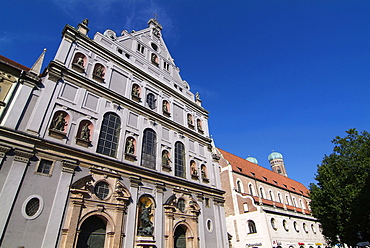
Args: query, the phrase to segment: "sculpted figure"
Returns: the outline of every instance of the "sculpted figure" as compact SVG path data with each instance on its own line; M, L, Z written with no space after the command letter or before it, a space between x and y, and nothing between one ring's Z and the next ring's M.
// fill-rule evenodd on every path
M84 68L84 63L83 56L82 56L78 58L76 63L80 66Z
M95 71L95 75L101 78L103 78L104 74L104 71L103 66L99 65L98 65Z
M80 138L84 140L89 141L90 139L90 129L88 128L89 124L90 123L86 123L83 127L81 131L81 133Z
M135 85L134 86L132 89L132 95L136 97L139 97L139 86Z
M134 150L135 151L133 140L134 142L133 138L129 138L128 140L127 138L126 145L126 153L129 154L134 154Z
M53 123L54 121L54 129L60 131L64 131L64 127L67 125L63 115L63 113L61 113L54 119Z
M147 207L142 203L141 206L141 214L140 216L141 226L139 227L138 234L144 236L151 236L153 233L154 227L152 221L150 220L151 218L151 205Z

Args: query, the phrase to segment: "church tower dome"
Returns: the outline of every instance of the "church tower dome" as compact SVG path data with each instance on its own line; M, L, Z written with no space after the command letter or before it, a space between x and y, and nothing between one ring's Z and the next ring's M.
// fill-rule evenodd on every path
M284 163L283 156L281 153L273 151L268 157L269 162L270 162L271 167L273 171L281 175L288 177L286 171Z

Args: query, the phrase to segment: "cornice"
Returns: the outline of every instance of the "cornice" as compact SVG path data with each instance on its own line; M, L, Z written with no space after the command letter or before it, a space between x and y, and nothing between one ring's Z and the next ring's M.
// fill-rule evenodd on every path
M44 153L53 154L54 156L58 156L63 160L65 159L65 155L68 154L68 159L79 161L80 166L84 165L88 167L99 166L114 170L122 176L129 178L140 178L140 180L147 180L161 182L166 182L166 187L176 188L177 187L188 188L192 190L192 192L207 192L207 195L223 195L225 191L202 184L186 180L186 179L164 174L158 171L148 169L144 167L125 163L114 158L107 157L96 153L89 153L67 145L58 143L38 137L32 135L27 133L15 131L15 130L3 127L0 127L0 137L5 136L9 138L5 141L14 140L15 145L17 141L21 140L28 143L36 153Z

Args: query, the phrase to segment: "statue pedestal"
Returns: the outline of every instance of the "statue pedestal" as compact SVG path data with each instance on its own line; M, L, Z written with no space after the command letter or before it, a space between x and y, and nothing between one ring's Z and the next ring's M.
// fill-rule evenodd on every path
M136 247L143 248L153 248L157 247L155 246L156 240L155 242L154 237L150 236L137 236L136 239Z
M88 147L90 146L91 142L91 141L79 138L76 137L76 144L87 148Z
M58 130L53 129L49 129L49 136L53 137L54 138L60 139L61 140L65 138L66 137L66 133Z

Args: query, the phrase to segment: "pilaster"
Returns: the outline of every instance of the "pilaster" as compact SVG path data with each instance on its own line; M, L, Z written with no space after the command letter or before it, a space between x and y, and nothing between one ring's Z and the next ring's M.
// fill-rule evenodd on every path
M1 211L0 220L0 238L2 239L5 231L6 225L10 217L10 214L15 202L17 193L18 192L22 182L22 180L26 171L29 160L34 155L31 151L19 150L14 150L15 155L14 156L14 160L12 164L5 182L0 194L0 207Z
M73 160L66 159L61 161L62 167L62 172L60 175L57 189L51 209L52 209L48 222L44 236L42 247L47 248L52 248L56 246L58 241L59 231L62 224L62 220L65 209L66 203L68 199L69 189L74 173L75 168L76 169L78 162Z

